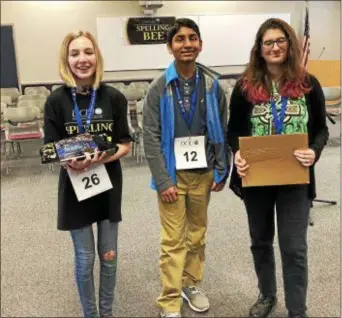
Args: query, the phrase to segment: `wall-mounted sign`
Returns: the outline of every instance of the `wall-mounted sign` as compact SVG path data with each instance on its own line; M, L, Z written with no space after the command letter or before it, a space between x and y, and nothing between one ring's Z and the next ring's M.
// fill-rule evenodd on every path
M127 34L128 40L131 45L152 44L158 44L167 43L167 32L170 27L175 24L176 18L174 17L139 17L135 18L129 18L127 22Z

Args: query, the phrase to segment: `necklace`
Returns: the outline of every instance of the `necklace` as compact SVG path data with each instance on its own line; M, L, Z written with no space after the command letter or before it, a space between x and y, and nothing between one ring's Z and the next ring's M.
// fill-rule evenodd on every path
M76 90L77 94L86 95L90 95L91 91L91 86L77 86Z

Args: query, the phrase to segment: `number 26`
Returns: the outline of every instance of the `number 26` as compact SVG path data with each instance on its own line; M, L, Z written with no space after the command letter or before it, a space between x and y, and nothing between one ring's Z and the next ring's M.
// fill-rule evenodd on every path
M90 188L94 185L96 186L97 185L100 183L100 179L98 177L96 173L93 174L89 177L91 178L87 177L82 178L82 182L85 182L85 189L89 189Z

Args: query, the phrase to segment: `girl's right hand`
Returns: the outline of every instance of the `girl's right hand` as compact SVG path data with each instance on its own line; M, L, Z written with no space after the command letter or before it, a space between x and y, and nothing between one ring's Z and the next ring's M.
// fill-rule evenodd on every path
M244 177L246 175L245 171L249 168L249 164L248 166L247 163L245 159L241 158L240 151L239 149L235 154L234 162L236 166L238 175L241 177Z

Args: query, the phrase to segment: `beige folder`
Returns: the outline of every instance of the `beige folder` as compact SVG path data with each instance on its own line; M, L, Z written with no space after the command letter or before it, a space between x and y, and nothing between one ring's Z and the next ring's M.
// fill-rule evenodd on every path
M295 150L308 148L308 138L307 134L294 134L292 135L274 135L258 137L239 137L239 144L241 157L247 161L249 168L246 172L246 176L242 178L242 187L276 185L305 184L309 184L309 168L302 165L293 154Z

